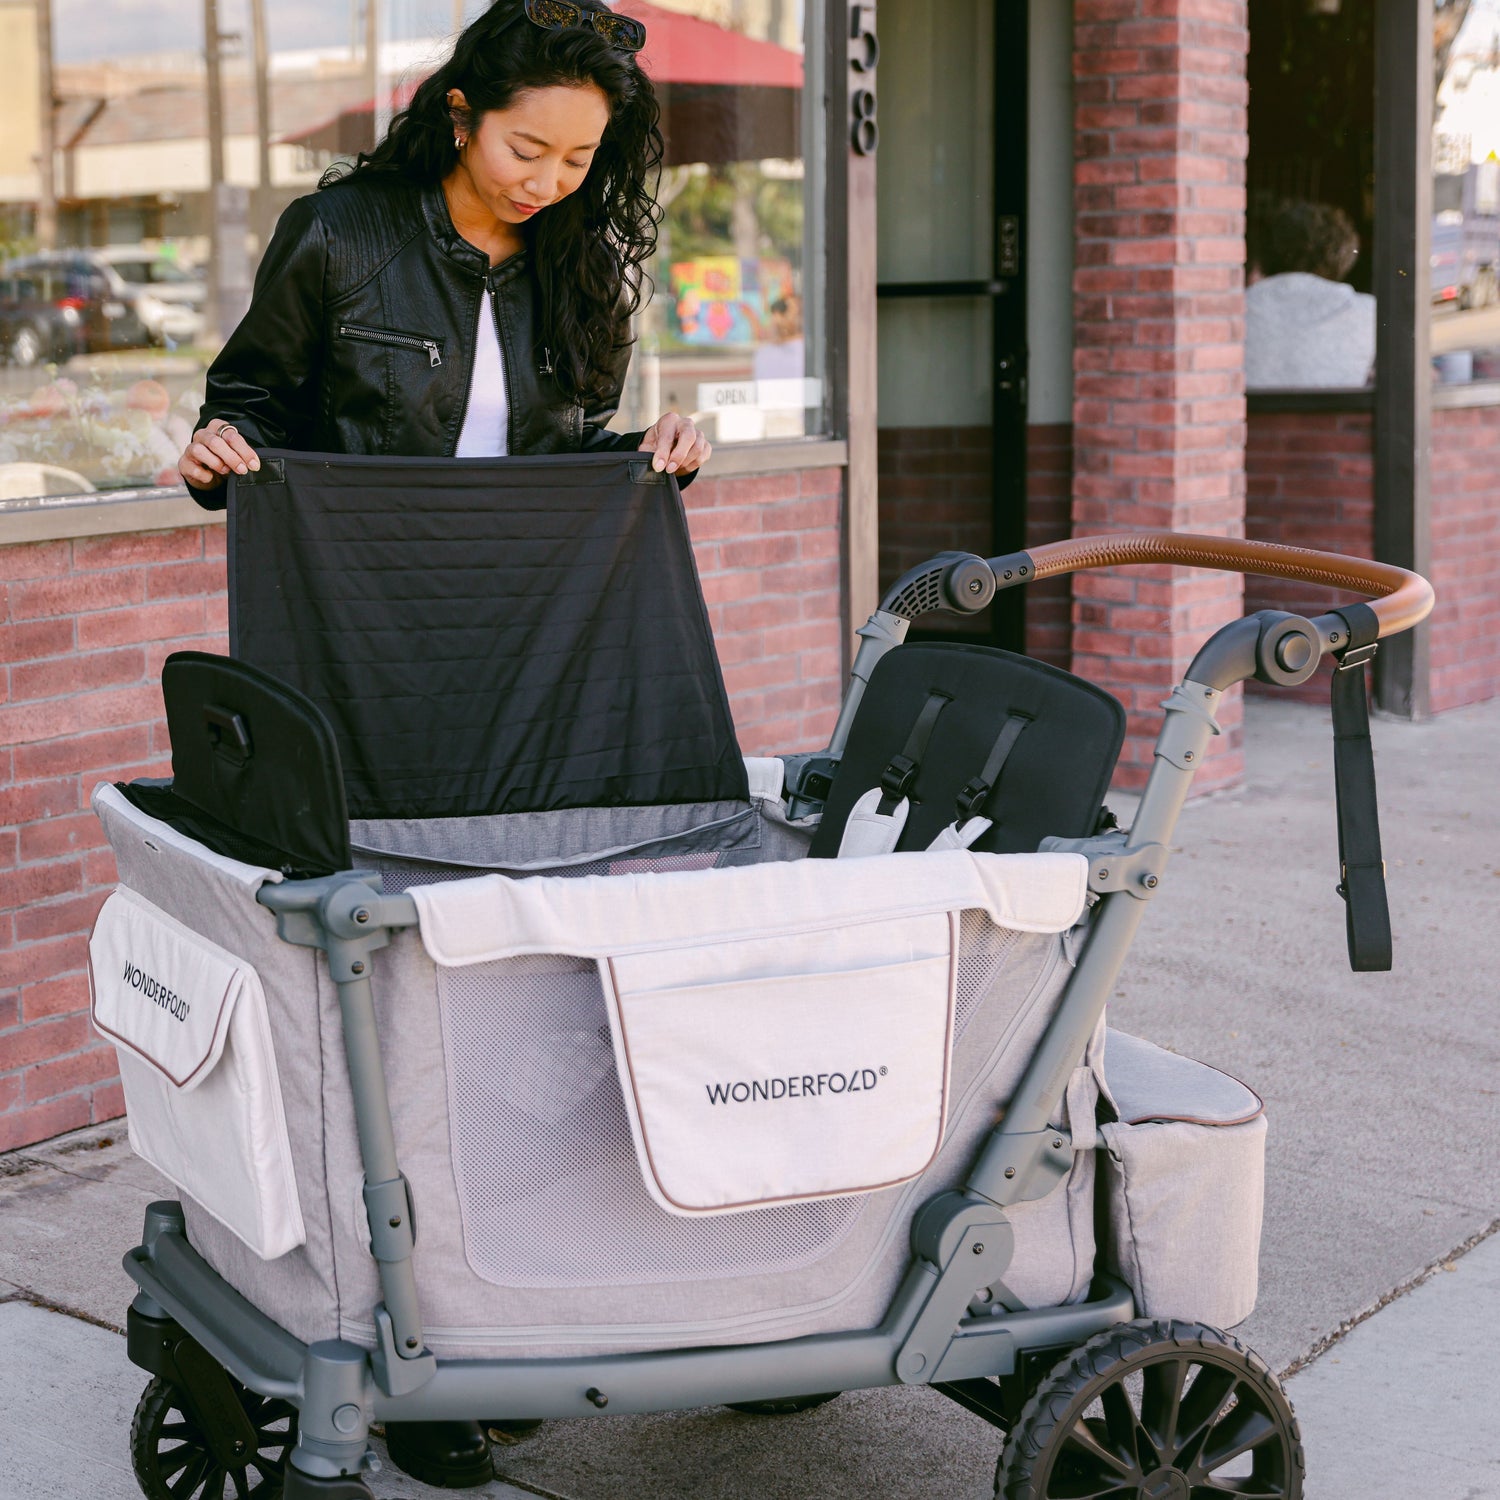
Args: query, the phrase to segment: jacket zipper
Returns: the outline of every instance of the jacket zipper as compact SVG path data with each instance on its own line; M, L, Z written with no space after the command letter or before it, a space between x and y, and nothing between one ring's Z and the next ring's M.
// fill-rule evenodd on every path
M434 340L392 331L365 328L357 325L340 324L338 330L340 336L363 341L423 350L428 354L430 368L440 367L443 363L439 343Z

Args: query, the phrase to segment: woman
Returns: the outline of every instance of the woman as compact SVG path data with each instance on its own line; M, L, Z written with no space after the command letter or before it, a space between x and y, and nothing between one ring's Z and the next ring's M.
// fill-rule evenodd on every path
M451 59L422 84L375 151L286 208L260 266L251 306L208 372L206 403L178 469L205 508L222 508L224 478L258 468L260 446L347 453L466 457L634 449L653 451L653 466L686 480L706 462L712 449L690 420L669 411L643 433L618 434L603 427L617 407L629 354L628 320L641 303L642 266L654 249L659 212L650 194L662 155L658 101L635 56L646 36L640 22L612 13L597 0L502 0L461 34Z
M591 0L502 0L460 35L450 62L422 84L375 151L286 210L262 261L251 306L209 371L206 405L178 468L205 508L222 508L225 476L258 468L260 446L360 454L490 456L641 448L654 452L653 466L686 480L707 461L711 448L689 420L668 412L644 433L609 433L629 357L628 319L639 305L643 264L654 249L657 211L649 190L662 156L658 102L635 60L645 28ZM477 1422L388 1423L387 1440L393 1463L427 1483L454 1488L483 1484L493 1476L487 1439Z

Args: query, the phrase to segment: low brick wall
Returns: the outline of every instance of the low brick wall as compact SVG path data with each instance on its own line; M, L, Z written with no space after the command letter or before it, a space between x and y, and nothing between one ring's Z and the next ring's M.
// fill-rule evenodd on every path
M1432 580L1438 596L1431 627L1431 708L1435 712L1500 697L1500 407L1435 410L1432 422L1431 492L1432 498Z
M169 773L169 754L159 688L161 663L173 650L226 650L225 527L211 522L179 529L0 547L0 1025L0 1152L122 1113L113 1049L93 1038L87 1015L86 934L116 875L88 801L96 783ZM749 754L817 747L831 732L843 681L839 535L842 470L831 468L753 478L699 481L685 495L698 561L743 747Z
M1249 417L1246 456L1247 484L1246 536L1250 539L1278 542L1366 558L1373 556L1373 420L1369 413L1314 413L1254 413ZM1245 611L1272 609L1314 615L1356 600L1356 595L1321 586L1250 576L1245 581ZM1317 675L1297 689L1267 688L1248 683L1247 691L1328 703L1331 663L1325 661Z
M1500 696L1500 407L1437 409L1432 418L1431 497L1431 577L1438 599L1429 627L1431 656L1430 707L1434 713ZM1367 557L1373 556L1373 432L1371 415L1358 413L1256 413L1249 421L1247 536ZM1248 579L1246 609L1273 608L1314 614L1358 597L1341 591L1273 580ZM1326 661L1318 676L1292 693L1306 700L1327 703L1329 665Z
M879 472L880 584L884 589L909 568L946 549L993 555L990 427L960 427L887 427L879 430ZM1036 424L1027 428L1027 546L1064 538L1071 534L1072 441L1070 424ZM1071 592L1066 577L1029 587L1026 591L1026 648L1029 655L1067 669L1071 653ZM943 628L962 632L965 622L949 616ZM976 635L985 633L983 616L974 625Z

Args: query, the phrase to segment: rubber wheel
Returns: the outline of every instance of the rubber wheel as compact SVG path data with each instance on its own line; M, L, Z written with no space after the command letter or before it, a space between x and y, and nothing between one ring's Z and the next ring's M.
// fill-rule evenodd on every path
M995 1493L1002 1500L1208 1500L1219 1493L1249 1500L1301 1500L1305 1463L1298 1423L1282 1388L1263 1360L1229 1336L1204 1324L1141 1320L1097 1334L1051 1372L1022 1410L998 1464Z
M833 1392L793 1397L771 1398L766 1400L730 1403L726 1404L728 1409L755 1416L784 1416L812 1410L836 1399L842 1392Z
M137 1480L147 1500L271 1500L282 1495L285 1462L297 1436L297 1413L291 1403L255 1395L234 1381L235 1390L257 1435L256 1449L235 1467L226 1468L214 1459L202 1430L176 1386L158 1376L147 1385L135 1411L131 1429L131 1458Z
M43 341L37 332L29 327L23 327L15 334L10 351L11 360L17 367L29 367L35 365L43 356Z

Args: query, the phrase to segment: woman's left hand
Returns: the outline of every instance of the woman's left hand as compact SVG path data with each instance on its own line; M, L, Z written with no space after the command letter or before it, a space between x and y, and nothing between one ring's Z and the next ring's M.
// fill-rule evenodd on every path
M653 466L655 470L679 475L693 472L705 465L712 453L712 446L690 419L674 411L662 415L645 433L638 451L654 451Z

